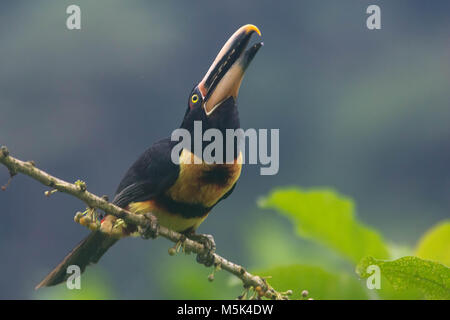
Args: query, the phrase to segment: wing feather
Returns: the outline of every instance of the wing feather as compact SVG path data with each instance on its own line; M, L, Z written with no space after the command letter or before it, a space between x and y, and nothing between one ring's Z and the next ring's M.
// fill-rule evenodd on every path
M129 169L120 183L113 201L117 205L121 207L126 207L129 203L149 200L162 193L175 183L179 173L179 166L173 163L171 159L171 154L172 148L176 142L171 141L169 137L156 143L142 154L138 159Z

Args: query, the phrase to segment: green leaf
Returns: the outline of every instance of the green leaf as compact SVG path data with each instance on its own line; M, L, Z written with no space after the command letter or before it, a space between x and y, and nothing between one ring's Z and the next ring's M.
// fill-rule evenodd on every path
M430 260L434 260L442 263L450 267L450 220L445 220L440 223L425 233L420 240L417 246L415 255L421 258Z
M320 266L329 271L334 272L337 270L351 270L347 260L331 249L311 241L304 239L299 239L295 233L291 232L292 226L288 223L277 216L273 215L263 219L254 218L240 226L245 233L245 237L242 242L249 262L247 263L250 267L254 266L260 269L270 268L282 265L291 265L296 264ZM258 212L259 217L262 214Z
M354 205L351 199L339 195L332 190L322 189L304 191L298 188L285 188L276 190L259 202L260 207L274 209L291 219L294 224L299 235L301 236L323 244L335 250L356 264L362 258L369 255L379 258L388 258L389 256L387 247L382 238L377 232L357 221L354 211Z
M355 271L363 278L368 278L371 274L367 273L367 268L372 265L377 265L380 269L381 275L385 277L396 290L413 290L417 289L421 291L427 299L450 299L450 268L436 262L421 259L417 257L408 256L392 261L385 261L376 259L372 257L367 257L361 260ZM382 282L380 287L383 287Z
M265 270L257 270L252 272L261 276L271 276L267 280L272 287L279 291L293 290L293 294L289 299L301 299L301 292L306 289L309 293L308 297L319 300L330 299L367 299L368 297L366 292L362 287L357 279L347 273L331 273L326 271L319 267L302 265L292 265L277 267Z

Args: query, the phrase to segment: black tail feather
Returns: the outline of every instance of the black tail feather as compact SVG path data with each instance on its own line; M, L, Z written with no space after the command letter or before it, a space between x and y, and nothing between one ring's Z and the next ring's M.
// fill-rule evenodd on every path
M80 269L82 273L88 265L92 263L97 263L101 257L118 239L112 237L99 231L94 231L84 239L57 265L35 288L36 290L42 287L53 286L62 283L71 275L67 273L67 268L71 265L77 265Z

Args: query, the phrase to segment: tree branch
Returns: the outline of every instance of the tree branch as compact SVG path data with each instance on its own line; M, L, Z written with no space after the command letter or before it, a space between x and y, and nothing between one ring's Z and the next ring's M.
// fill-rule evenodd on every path
M155 225L150 222L157 218L138 215L119 207L96 195L88 191L84 182L78 181L73 184L55 177L36 167L34 161L22 161L9 155L8 149L3 145L0 149L0 162L8 168L11 178L18 173L24 174L55 190L71 195L83 201L88 207L101 210L106 213L122 219L127 223L137 225L144 229L152 228L155 233L177 244L182 243L187 252L193 252L197 254L204 254L206 250L203 244L186 238L184 235L159 225ZM264 278L250 273L243 267L228 260L214 253L214 265L219 268L227 271L242 280L244 287L247 291L253 289L255 298L265 297L271 299L286 299L290 292L284 293L278 292L271 287ZM3 191L7 187L2 187ZM48 196L49 191L45 192Z

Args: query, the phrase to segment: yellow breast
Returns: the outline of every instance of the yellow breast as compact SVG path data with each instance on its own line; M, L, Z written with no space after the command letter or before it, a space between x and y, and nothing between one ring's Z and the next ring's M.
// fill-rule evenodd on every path
M180 170L178 178L172 187L167 190L165 195L174 201L181 203L192 204L198 204L205 208L209 208L215 205L233 186L240 176L242 164L242 154L231 164L207 164L205 163L195 164L194 159L195 155L186 150L183 150L180 159ZM187 230L195 230L206 219L208 212L202 213L195 216L187 216L180 212L174 212L157 198L147 201L130 203L127 208L136 214L148 212L152 212L158 219L158 222L162 225L176 231L183 232Z
M180 156L180 170L178 179L173 186L169 189L167 193L173 200L181 202L201 204L206 207L210 207L214 205L231 189L238 179L240 175L242 166L242 154L240 153L237 159L232 164L209 164L199 161L193 162L197 156L184 148ZM196 162L202 162L197 165Z
M130 211L137 214L141 214L150 212L158 218L158 223L163 226L175 231L179 232L183 232L187 230L196 230L201 223L207 218L207 214L201 217L189 218L184 217L176 212L169 212L165 207L160 205L156 200L149 200L147 201L130 203L127 208Z

